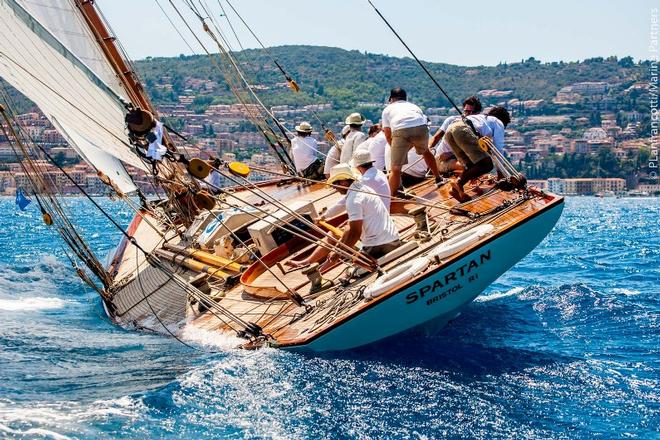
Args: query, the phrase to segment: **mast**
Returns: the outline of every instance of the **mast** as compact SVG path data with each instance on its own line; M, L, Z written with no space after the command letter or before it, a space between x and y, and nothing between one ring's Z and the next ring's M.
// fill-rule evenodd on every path
M157 112L132 67L124 58L121 51L116 42L116 37L112 35L105 24L105 22L94 6L94 0L75 0L76 7L77 6L100 47L127 92L130 96L131 101L137 106L152 113L154 117L158 117Z

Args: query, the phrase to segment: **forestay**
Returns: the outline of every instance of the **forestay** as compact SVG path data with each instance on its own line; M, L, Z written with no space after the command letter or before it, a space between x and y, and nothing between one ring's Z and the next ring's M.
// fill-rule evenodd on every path
M122 88L108 63L72 1L68 0L55 0L47 3L24 0L0 0L0 76L35 103L53 123L87 162L110 177L123 192L133 192L136 188L121 162L146 170L142 160L132 150L127 141L124 129L124 109L120 96Z

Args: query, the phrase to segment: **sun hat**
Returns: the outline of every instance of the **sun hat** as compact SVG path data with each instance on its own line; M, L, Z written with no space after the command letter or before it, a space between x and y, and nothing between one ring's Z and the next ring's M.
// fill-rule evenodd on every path
M298 126L294 127L297 132L310 133L314 130L313 129L311 125L307 122L301 122Z
M350 125L360 125L364 124L365 120L360 113L354 112L356 113L352 113L345 119L345 124Z
M336 182L342 180L358 180L349 164L342 163L332 167L330 171L330 175L327 181L327 185L332 185Z
M370 150L365 149L360 149L353 154L352 160L352 164L356 167L370 163L373 163L374 161L371 156Z

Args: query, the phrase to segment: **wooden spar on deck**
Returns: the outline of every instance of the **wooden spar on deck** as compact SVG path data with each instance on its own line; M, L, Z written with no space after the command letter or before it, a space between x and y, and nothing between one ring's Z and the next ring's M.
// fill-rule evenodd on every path
M156 249L154 252L159 257L165 260L199 273L205 273L215 278L222 279L226 279L232 275L224 271L219 268L205 264L190 257L180 255L160 249Z
M164 248L185 256L190 257L201 262L226 270L238 273L242 272L244 269L241 265L235 262L208 252L194 249L189 249L182 246L176 245L169 243L164 243Z

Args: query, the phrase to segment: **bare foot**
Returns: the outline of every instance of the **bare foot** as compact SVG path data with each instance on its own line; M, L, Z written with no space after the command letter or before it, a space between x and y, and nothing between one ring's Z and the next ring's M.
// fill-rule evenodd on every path
M294 260L289 260L284 262L284 265L294 269L299 268L306 267L304 266L310 265L304 260L300 261Z
M467 195L456 181L454 181L450 183L452 188L449 193L452 197L453 197L458 201L462 203L471 200L471 198Z

